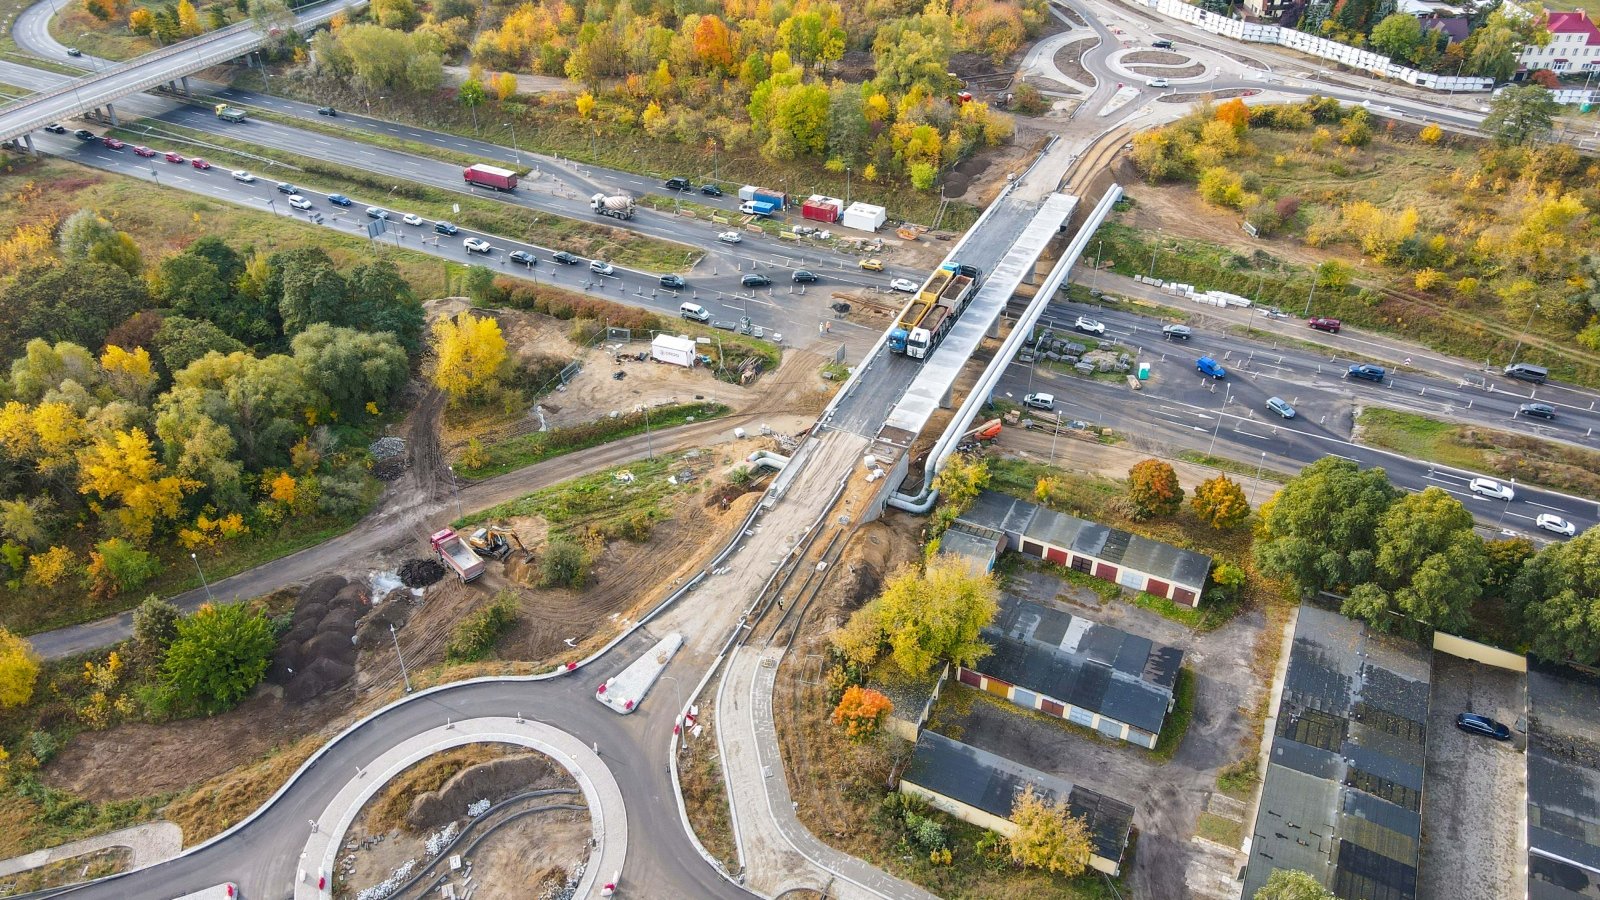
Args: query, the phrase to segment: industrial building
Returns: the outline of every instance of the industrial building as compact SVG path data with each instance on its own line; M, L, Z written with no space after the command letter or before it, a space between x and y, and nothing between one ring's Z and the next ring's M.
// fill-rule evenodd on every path
M1593 747L1600 736L1600 678L1563 666L1536 665L1529 669L1527 683L1528 718L1527 779L1528 899L1533 900L1579 900L1600 896L1600 765L1584 749Z

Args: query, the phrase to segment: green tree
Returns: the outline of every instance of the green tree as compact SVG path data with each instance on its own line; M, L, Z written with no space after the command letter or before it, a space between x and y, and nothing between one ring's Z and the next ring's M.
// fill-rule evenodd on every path
M902 95L919 86L936 95L943 94L950 81L948 73L950 54L955 45L949 20L946 16L931 16L926 13L910 19L892 20L879 27L873 42L873 50L878 86L887 94Z
M324 253L320 259L310 258L300 260L283 271L279 311L282 317L285 335L293 336L317 323L342 321L348 312L349 286Z
M1397 12L1389 15L1376 25L1371 32L1370 39L1372 47L1379 52L1400 61L1410 61L1423 39L1422 25L1415 14Z
M1305 468L1262 507L1254 549L1257 565L1266 575L1290 579L1301 593L1362 583L1371 576L1377 550L1376 535L1380 520L1398 495L1381 468L1362 470L1353 462L1328 456Z
M30 339L43 338L53 343L65 340L84 347L100 347L109 331L151 304L143 282L114 265L86 259L69 265L41 263L25 268L1 287L6 301L0 305L0 356L14 358Z
M357 419L370 401L384 406L404 385L408 376L408 356L392 335L387 333L372 334L320 323L295 336L292 345L294 359L300 366L305 383L325 396L334 412L344 421Z
M71 261L87 259L92 249L97 245L110 239L117 233L112 224L93 209L79 209L63 221L58 232L57 241L62 258Z
M1138 518L1173 515L1181 508L1184 492L1171 465L1163 461L1155 459L1145 459L1129 469L1129 497Z
M924 572L908 566L895 573L879 596L854 613L841 638L851 644L840 649L852 658L866 663L876 658L879 647L888 646L895 668L908 676L920 676L942 658L970 666L992 651L979 635L998 611L998 590L992 575L974 576L960 560L940 555L928 563Z
M587 553L581 545L568 538L556 538L547 543L540 559L541 585L546 586L569 587L580 590L586 581L590 561Z
M272 626L267 618L242 604L208 605L178 623L177 632L162 660L161 673L163 681L180 703L209 715L231 708L249 693L265 674L275 642Z
M1426 628L1457 630L1466 623L1471 606L1481 595L1483 582L1488 572L1488 560L1482 540L1475 534L1472 514L1455 498L1439 488L1431 487L1421 492L1404 496L1392 504L1381 519L1376 535L1378 549L1371 581L1357 585L1344 603L1343 614L1364 619L1383 631L1395 626L1397 615ZM1416 631L1412 625L1401 630Z
M1245 493L1239 484L1226 476L1220 474L1199 484L1191 501L1191 508L1201 520L1218 530L1232 530L1243 524L1250 516L1250 506Z
M160 561L152 554L133 546L121 538L113 538L99 543L90 555L91 562L88 568L88 576L96 592L108 596L113 596L137 589L161 570Z
M1549 89L1537 84L1523 84L1504 88L1491 102L1490 111L1480 126L1482 130L1492 135L1499 146L1520 146L1549 132L1559 107Z
M346 315L336 323L363 331L392 333L408 354L414 354L420 350L424 312L411 287L393 263L385 259L356 266L348 275L349 299Z
M215 352L225 355L244 350L245 345L223 331L216 325L209 321L181 316L169 316L164 319L156 333L154 341L156 353L168 372L175 373L209 353Z
M1584 665L1600 663L1600 529L1589 529L1566 543L1552 543L1527 560L1512 589L1513 597L1523 608L1525 634L1533 654L1547 661L1558 662L1572 661Z
M174 604L153 594L147 596L133 612L133 631L134 639L140 650L158 659L177 636L181 613Z
M1012 861L1018 865L1050 871L1069 878L1079 875L1087 868L1091 847L1090 835L1083 818L1071 815L1063 797L1041 796L1031 783L1014 799L1010 819L1017 827L1016 833L1006 840Z
M954 508L956 513L965 512L991 481L991 473L986 458L964 454L952 454L946 461L945 467L934 478L934 488L940 492L945 504Z
M481 265L473 265L468 267L464 277L466 291L469 297L475 301L480 303L488 299L494 288L495 275L491 269Z
M1336 896L1325 888L1311 875L1302 871L1283 869L1274 869L1265 883L1255 894L1253 900L1336 900Z
M469 78L460 85L457 98L461 105L471 110L475 129L477 128L477 108L487 100L487 94L480 80Z

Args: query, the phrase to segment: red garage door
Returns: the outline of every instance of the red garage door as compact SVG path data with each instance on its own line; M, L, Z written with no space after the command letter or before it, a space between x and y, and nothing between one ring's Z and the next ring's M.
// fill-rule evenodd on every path
M1161 597L1166 598L1170 597L1171 586L1164 582L1154 578L1148 578L1145 590L1149 593Z
M981 676L976 672L966 668L962 667L959 671L958 677L961 683L973 687L981 687Z
M1064 706L1056 701L1042 698L1041 707L1044 712L1057 717L1064 717L1065 713Z
M1068 565L1068 554L1063 550L1052 547L1046 550L1046 558L1052 563L1063 566Z
M1180 587L1176 587L1173 592L1171 599L1178 603L1192 607L1196 605L1197 599L1195 592L1185 588Z
M1114 565L1102 562L1097 564L1093 573L1095 577L1108 581L1116 582L1118 577L1118 568Z

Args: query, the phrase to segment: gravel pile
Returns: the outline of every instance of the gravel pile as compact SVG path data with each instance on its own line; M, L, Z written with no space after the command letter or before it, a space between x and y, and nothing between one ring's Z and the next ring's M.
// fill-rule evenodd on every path
M428 559L411 559L404 562L399 568L398 573L402 583L411 588L419 588L428 586L437 582L445 576L446 570L444 566L436 560Z
M380 461L402 456L405 452L405 443L403 439L391 436L378 439L369 445L369 452L375 461Z

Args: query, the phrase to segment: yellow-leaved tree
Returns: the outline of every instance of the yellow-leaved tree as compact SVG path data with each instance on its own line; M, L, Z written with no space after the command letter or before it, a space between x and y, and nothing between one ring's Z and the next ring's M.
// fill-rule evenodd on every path
M148 437L142 428L133 428L98 440L79 454L80 470L79 487L80 493L97 495L101 500L121 503L115 514L125 535L140 542L149 538L157 521L177 516L184 491L200 484L171 474L155 457Z
M433 326L435 356L434 382L455 401L470 392L491 386L496 382L507 358L507 345L497 322L491 318L479 318L464 310L453 319L439 319Z
M105 373L107 384L121 397L143 405L148 399L158 379L148 351L141 346L129 351L115 345L108 345L100 359L101 366Z
M935 556L920 573L915 567L904 567L892 575L882 594L854 613L844 628L834 634L834 646L849 660L865 667L874 663L885 646L894 665L903 674L914 677L924 675L936 662L947 659L968 666L990 654L991 648L980 638L980 631L992 621L998 610L998 590L993 575L973 575L963 561L950 556Z
M203 30L197 11L191 0L179 0L177 7L177 15L180 33L185 37L193 37L199 35Z
M1199 484L1191 501L1191 507L1199 518L1219 530L1231 530L1243 524L1250 514L1250 508L1247 497L1241 486L1224 475L1218 475Z
M1018 830L1007 841L1012 862L1023 866L1041 869L1072 877L1082 873L1087 866L1091 846L1087 828L1082 818L1071 815L1060 798L1041 797L1030 784L1014 801L1011 818Z
M40 667L39 660L26 640L0 626L0 708L11 708L27 703L31 697Z

